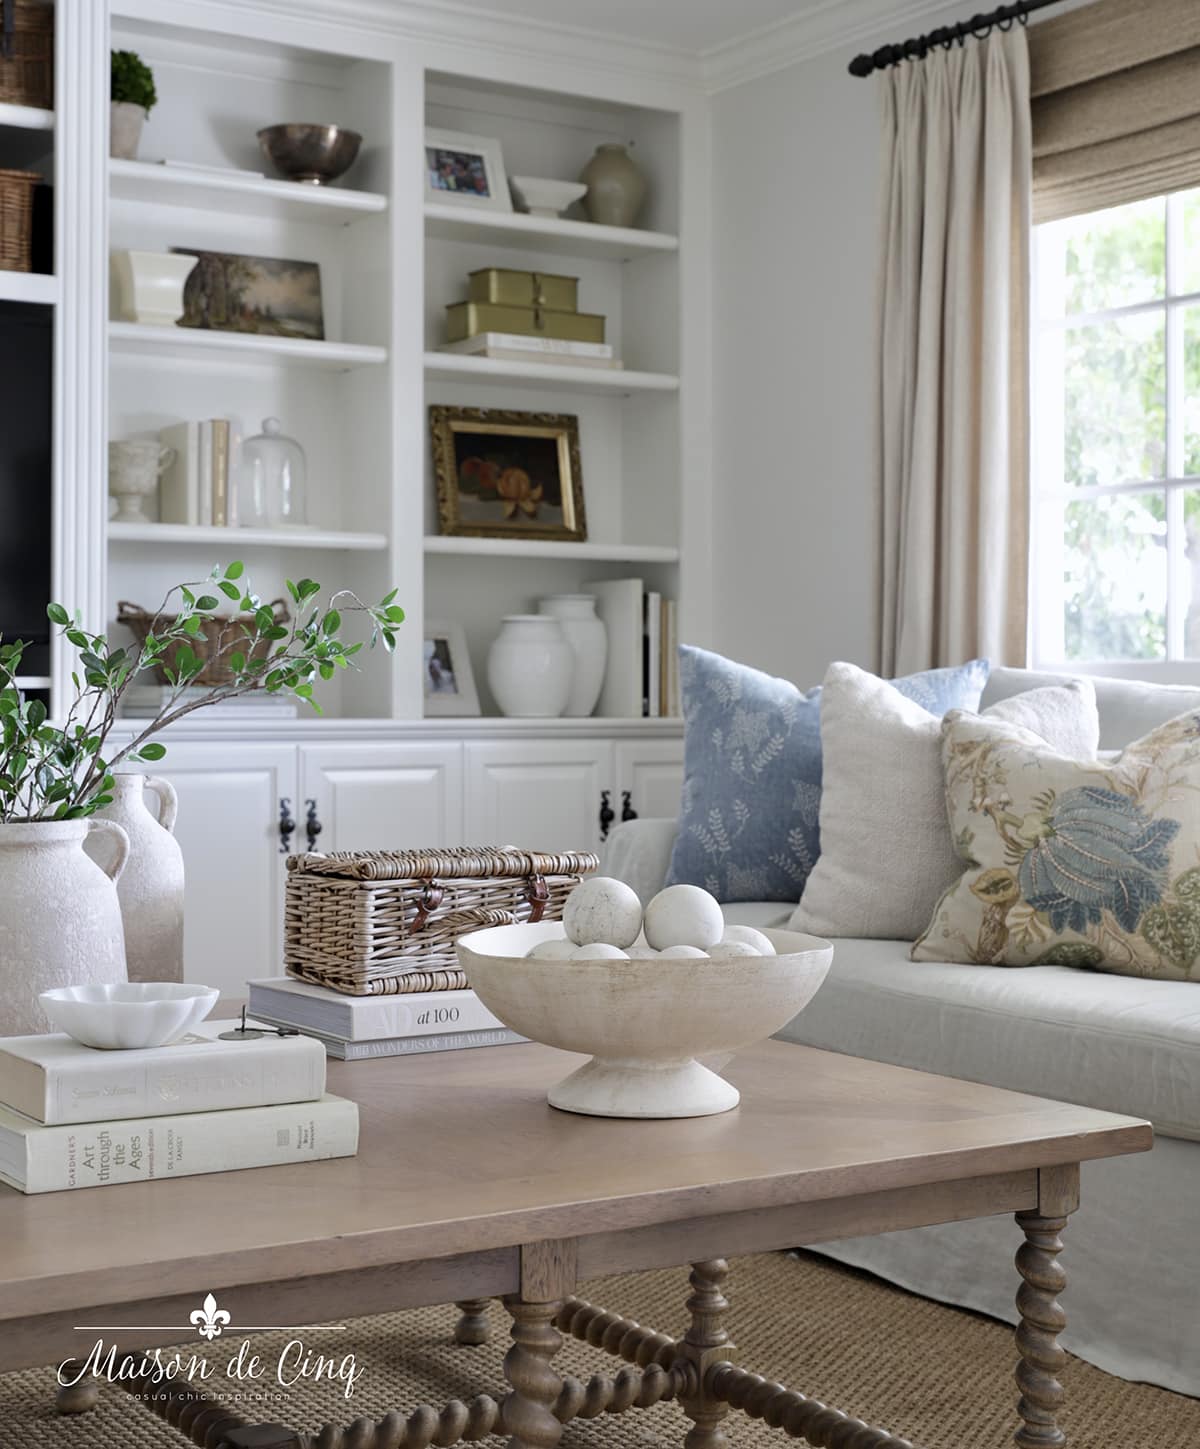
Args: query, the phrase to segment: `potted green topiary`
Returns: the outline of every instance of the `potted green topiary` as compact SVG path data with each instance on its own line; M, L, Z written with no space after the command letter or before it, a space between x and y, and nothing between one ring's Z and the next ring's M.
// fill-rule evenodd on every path
M110 127L110 156L126 160L136 158L143 125L150 111L157 102L157 95L152 71L134 51L120 50L111 52Z
M257 691L290 696L319 710L313 686L350 667L366 641L345 642L342 623L356 616L368 627L369 642L391 652L404 615L391 593L375 606L343 591L323 599L321 585L309 579L287 584L292 613L263 604L236 563L214 569L206 581L174 587L153 615L144 614L137 641L117 648L102 634L92 634L59 603L48 605L49 620L78 658L73 676L77 698L61 721L51 720L41 700L29 699L18 685L25 644L0 641L0 1036L47 1030L38 991L64 985L126 980L125 934L115 886L130 853L130 837L118 822L122 779L116 767L156 762L167 752L157 737L166 727L198 709ZM146 670L162 682L162 701L154 718L142 721L124 742L108 743L127 689ZM230 604L241 612L232 619L224 616Z

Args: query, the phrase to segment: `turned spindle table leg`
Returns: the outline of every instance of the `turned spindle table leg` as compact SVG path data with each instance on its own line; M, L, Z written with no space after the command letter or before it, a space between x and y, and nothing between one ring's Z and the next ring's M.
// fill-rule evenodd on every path
M729 1305L722 1292L722 1286L728 1274L728 1265L723 1258L693 1264L689 1279L693 1291L686 1304L691 1316L689 1328L678 1346L678 1357L688 1360L694 1367L700 1389L696 1395L682 1398L682 1406L693 1423L685 1440L685 1449L727 1449L729 1442L721 1427L721 1422L730 1411L727 1404L706 1394L703 1389L704 1377L713 1363L733 1358L734 1347L724 1327L724 1317Z
M511 1330L513 1343L504 1360L504 1375L511 1387L501 1406L501 1421L504 1432L509 1433L508 1449L553 1449L559 1442L563 1427L552 1411L562 1388L562 1378L551 1368L551 1361L564 1340L552 1322L562 1307L562 1300L527 1302L516 1296L507 1296L503 1301L513 1320Z
M1063 1247L1061 1236L1069 1214L1078 1204L1078 1165L1072 1167L1044 1169L1039 1173L1039 1209L1017 1213L1016 1218L1026 1237L1016 1256L1016 1265L1022 1280L1016 1299L1020 1320L1016 1335L1020 1358L1015 1375L1021 1395L1017 1409L1022 1422L1014 1437L1021 1449L1056 1449L1066 1443L1066 1435L1058 1421L1065 1394L1058 1376L1068 1357L1057 1341L1066 1324L1066 1315L1057 1297L1066 1287L1066 1273L1057 1258Z
M486 1298L457 1301L455 1305L459 1310L461 1315L456 1325L454 1335L456 1344L463 1346L480 1346L489 1343L490 1333L488 1311L491 1300Z

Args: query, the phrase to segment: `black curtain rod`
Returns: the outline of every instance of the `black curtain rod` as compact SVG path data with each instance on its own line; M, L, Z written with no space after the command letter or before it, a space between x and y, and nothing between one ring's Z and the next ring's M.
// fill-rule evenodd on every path
M1028 13L1062 2L1060 0L1018 0L985 14L976 14L969 19L950 26L936 29L925 35L894 44L886 45L869 54L860 54L850 62L848 69L852 76L865 79L875 71L899 64L903 60L924 59L930 50L940 47L948 50L954 43L963 44L969 38L984 39L995 27L1006 31L1014 23L1025 24Z

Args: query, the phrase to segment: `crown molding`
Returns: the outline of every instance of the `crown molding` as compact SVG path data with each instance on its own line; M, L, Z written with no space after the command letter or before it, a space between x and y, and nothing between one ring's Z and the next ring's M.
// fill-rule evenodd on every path
M885 31L888 39L901 39L908 29L933 14L953 9L953 0L910 0L900 5L894 0L822 0L817 4L796 15L707 50L699 56L702 84L707 92L714 93L737 86L831 51L863 44L878 46Z

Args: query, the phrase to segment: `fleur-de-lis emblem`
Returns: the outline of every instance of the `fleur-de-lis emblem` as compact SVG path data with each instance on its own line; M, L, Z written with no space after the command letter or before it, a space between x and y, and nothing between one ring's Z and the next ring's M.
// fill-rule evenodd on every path
M202 1308L193 1311L190 1315L190 1322L197 1327L200 1336L210 1341L221 1334L223 1327L231 1323L231 1315L229 1311L217 1307L214 1295L210 1291L204 1300Z

